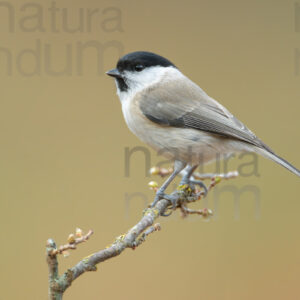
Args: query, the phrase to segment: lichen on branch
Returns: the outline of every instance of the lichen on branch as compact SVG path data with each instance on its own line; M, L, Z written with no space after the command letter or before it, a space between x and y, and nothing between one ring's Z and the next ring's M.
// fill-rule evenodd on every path
M119 255L127 248L135 249L147 240L149 235L161 229L160 224L153 222L162 215L167 216L166 212L171 209L171 213L179 208L183 217L193 214L200 215L205 218L212 216L212 211L207 208L200 210L193 210L189 208L187 204L201 200L204 196L204 191L188 185L180 185L171 195L177 199L175 208L168 199L162 199L153 207L149 207L144 210L142 217L138 223L131 228L125 233L116 238L114 242L105 248L90 255L79 261L76 265L69 269L61 275L59 275L58 268L58 255L62 254L65 256L69 256L69 250L75 250L77 245L87 241L94 232L90 229L85 235L81 229L77 228L75 234L68 235L67 243L59 247L57 247L53 239L48 239L46 246L46 250L49 275L49 290L48 292L50 300L58 300L62 299L64 293L74 280L84 273L90 271L96 271L98 264L111 258ZM230 179L238 176L237 172L231 172L226 174L194 174L195 178L204 180L207 179L211 181L207 188L209 192L213 187L224 179ZM152 168L150 172L153 175L160 175L162 178L172 172L172 169ZM152 190L157 191L158 187L157 183L153 181L149 185Z

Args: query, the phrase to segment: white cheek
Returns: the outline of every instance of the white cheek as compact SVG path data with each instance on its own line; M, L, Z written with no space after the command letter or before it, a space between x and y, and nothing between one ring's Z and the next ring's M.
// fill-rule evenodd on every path
M135 94L147 88L160 82L165 81L176 79L184 76L178 69L171 67L158 67L154 67L148 68L140 72L131 72L125 71L124 73L125 77L125 81L128 86L128 91L120 91L117 87L117 93L121 101L124 102L133 98Z
M140 90L158 82L159 82L164 75L166 70L166 68L160 67L152 67L144 70L140 72L125 72L125 76L127 79L127 83L130 89L135 90Z

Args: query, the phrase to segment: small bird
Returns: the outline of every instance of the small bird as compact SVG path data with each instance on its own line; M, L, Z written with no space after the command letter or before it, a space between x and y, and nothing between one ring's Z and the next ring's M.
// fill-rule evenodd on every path
M207 192L205 185L200 181L191 179L193 173L200 164L205 164L234 153L245 152L254 152L274 161L300 177L300 171L285 160L277 155L240 121L236 118L224 107L215 100L207 95L201 88L187 77L169 60L159 55L150 52L138 51L127 54L120 58L115 69L110 70L106 74L113 77L116 83L117 93L120 99L125 120L130 130L144 142L166 157L174 160L174 168L173 172L156 193L152 206L162 199L169 199L175 207L175 199L165 193L166 189L179 172L185 169L185 173L180 184L198 184Z

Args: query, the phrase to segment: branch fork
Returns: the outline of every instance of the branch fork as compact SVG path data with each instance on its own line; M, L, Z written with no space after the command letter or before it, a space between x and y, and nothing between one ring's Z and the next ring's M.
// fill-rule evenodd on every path
M53 239L48 239L46 246L47 260L49 276L49 288L48 292L50 300L61 300L64 293L74 280L86 272L91 271L96 271L98 264L119 255L127 248L135 249L143 243L149 235L162 229L159 223L154 224L154 221L160 216L165 214L167 210L171 208L171 201L163 199L156 203L155 207L150 207L143 211L143 215L139 222L124 234L116 238L114 242L104 249L85 257L74 266L61 275L59 275L58 268L58 255L62 254L65 256L69 255L69 250L75 250L78 244L86 242L94 232L90 230L84 235L81 229L76 229L76 234L70 234L67 243L57 248L56 244ZM203 217L208 217L212 215L212 211L206 208L199 210L192 210L187 207L188 204L199 200L204 196L204 191L192 188L186 185L178 187L171 195L178 198L176 206L173 210L179 209L183 217L193 214L201 215ZM210 179L210 183L208 187L208 192L223 179L230 179L238 176L237 172L232 172L225 174L194 174L194 178L203 180ZM172 169L152 168L151 174L156 175L165 176L172 172ZM149 185L152 190L157 191L158 187L157 183L153 181Z

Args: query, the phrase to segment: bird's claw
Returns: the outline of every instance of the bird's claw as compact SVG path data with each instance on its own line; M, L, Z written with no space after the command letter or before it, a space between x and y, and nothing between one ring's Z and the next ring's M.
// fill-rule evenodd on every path
M163 213L160 215L165 216L169 216L172 212L174 210L175 210L178 204L179 196L167 194L165 194L163 190L158 190L154 199L150 207L153 208L160 200L165 199L169 201L170 201L172 206L170 208L172 211L171 212L167 214ZM204 196L206 196L208 192L208 190L206 186L202 181L192 179L188 178L190 179L185 179L180 182L180 186L188 185L193 193L195 190L194 185L196 185L200 186L203 190Z
M208 191L207 187L206 186L202 181L189 178L187 179L183 179L180 183L180 185L188 185L193 191L195 190L194 185L197 185L203 189L204 197L207 195Z
M158 191L156 194L155 198L150 207L153 208L157 203L159 201L163 199L165 199L171 202L172 206L171 209L173 210L175 209L177 205L178 197L171 195L163 193L165 192ZM167 214L162 213L161 215L164 216L168 216L172 213L170 212L171 213Z
M170 195L165 194L164 196L164 200L165 199L170 201L172 205L169 209L170 209L170 212L166 214L167 213L163 213L160 215L166 217L171 215L173 210L175 210L176 209L179 197L178 196Z
M159 201L164 198L164 196L165 194L159 190L156 192L156 195L153 202L151 203L150 207L153 208L157 203Z
M203 188L204 197L206 196L208 192L208 188L206 186L202 181L198 180L191 179L188 181L192 184L200 186L202 188Z

